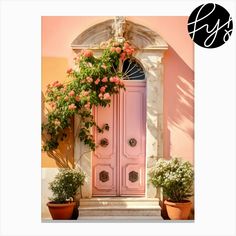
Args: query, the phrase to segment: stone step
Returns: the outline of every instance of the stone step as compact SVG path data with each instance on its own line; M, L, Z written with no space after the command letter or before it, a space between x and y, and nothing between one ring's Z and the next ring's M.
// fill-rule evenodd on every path
M82 216L160 216L160 209L154 208L111 208L112 207L108 208L96 208L89 207L85 208L80 208L79 211L79 215Z
M80 206L159 206L159 199L157 198L136 198L118 197L113 197L115 198L109 197L103 197L99 198L83 199L80 199Z
M137 198L117 197L111 198L113 197L100 197L98 198L84 199L80 199L79 214L79 219L145 219L149 218L156 219L161 219L161 209L159 205L159 200L156 198Z
M164 219L160 216L135 216L131 215L133 216L80 216L78 219L78 221L89 220L95 221L106 220L112 221L121 220L125 220L126 223L128 219L129 220L130 220L132 223L134 219L135 221L142 220L140 221L146 220L151 221L149 220L158 221L162 220Z

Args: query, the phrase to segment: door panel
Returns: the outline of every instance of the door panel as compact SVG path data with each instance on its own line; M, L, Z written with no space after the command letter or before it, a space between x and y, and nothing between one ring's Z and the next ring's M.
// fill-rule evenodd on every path
M117 139L116 135L117 125L116 117L117 119L117 105L116 107L117 100L117 96L113 96L110 107L95 107L94 112L95 120L99 127L103 127L105 124L109 124L109 130L104 130L104 132L100 133L94 130L95 134L95 143L98 144L105 138L108 142L108 146L98 146L94 152L92 164L93 164L93 195L117 195L117 189L116 182L117 170L116 166L117 156L117 150L116 145Z
M120 174L121 180L120 191L120 195L145 195L145 141L146 119L145 120L146 108L145 106L146 102L146 95L145 83L141 82L127 81L125 85L126 87L126 91L120 93L120 123L119 121L120 129Z

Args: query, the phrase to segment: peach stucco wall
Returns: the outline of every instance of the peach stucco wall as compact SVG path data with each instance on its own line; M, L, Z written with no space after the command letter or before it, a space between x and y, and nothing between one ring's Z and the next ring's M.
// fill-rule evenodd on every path
M145 26L158 33L168 44L169 48L164 57L164 153L165 157L174 156L182 157L187 160L193 162L194 146L194 86L193 45L192 41L188 35L187 28L187 17L173 17L165 16L157 17L153 16L143 17L137 17L133 16L126 19ZM72 60L74 54L70 46L71 42L83 31L93 25L111 18L112 17L93 17L42 17L42 92L44 93L47 84L55 80L63 81L66 75L65 70L72 65ZM60 165L58 162L44 153L42 156L42 167L52 167ZM73 157L73 150L68 150L68 158L70 164ZM68 144L72 144L73 140L73 134L68 139ZM62 150L65 150L66 146L62 146Z

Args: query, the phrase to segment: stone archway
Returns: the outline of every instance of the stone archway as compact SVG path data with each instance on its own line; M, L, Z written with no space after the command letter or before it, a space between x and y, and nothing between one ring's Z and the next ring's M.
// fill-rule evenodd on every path
M162 60L164 56L164 52L168 49L167 43L155 32L144 26L136 24L130 21L126 21L123 17L115 18L115 23L118 18L121 28L118 33L113 19L108 20L97 24L91 27L86 30L73 40L71 47L76 53L85 48L90 48L94 51L95 55L99 55L101 51L99 47L100 43L109 39L114 36L123 37L128 40L138 49L135 57L140 61L144 68L147 80L146 85L147 89L146 110L146 161L147 173L155 162L156 158L163 157L163 67ZM87 147L82 144L76 134L79 121L77 117L75 117L75 139L74 150L75 160L78 164L85 172L87 176L86 182L82 189L82 198L90 198L92 195L92 154ZM148 182L148 178L146 178L146 192L145 196L151 198L156 197L156 190Z

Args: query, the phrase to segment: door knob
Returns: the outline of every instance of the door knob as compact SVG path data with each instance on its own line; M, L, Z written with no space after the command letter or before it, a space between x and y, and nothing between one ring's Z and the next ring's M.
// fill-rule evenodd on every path
M138 141L134 138L131 138L129 141L129 145L132 147L136 146L137 142Z
M109 131L109 125L107 123L102 127L107 131Z
M101 139L100 144L103 148L104 147L108 146L109 142L110 141L106 138L102 138L104 139Z

